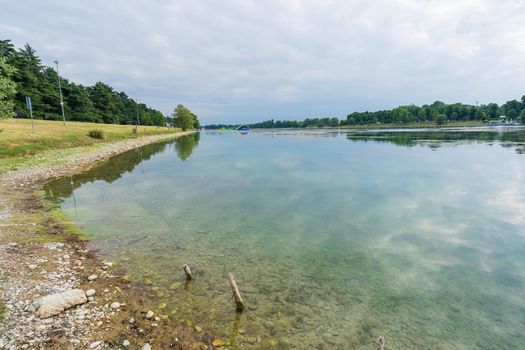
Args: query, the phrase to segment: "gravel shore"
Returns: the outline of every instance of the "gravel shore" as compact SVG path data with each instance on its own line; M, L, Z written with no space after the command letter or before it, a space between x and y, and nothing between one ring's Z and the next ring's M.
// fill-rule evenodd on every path
M78 238L65 232L63 225L51 217L43 201L34 192L42 189L45 182L58 177L79 173L89 168L97 162L131 149L155 142L172 139L187 133L149 136L109 143L95 149L83 149L53 163L11 171L0 177L0 349L163 349L167 348L184 349L214 349L213 342L220 343L209 332L178 324L160 311L150 309L147 294L134 286L117 269L112 262L100 261L93 252L86 249L85 243ZM67 305L68 309L50 317L37 312L44 297L73 290L81 294L81 300Z

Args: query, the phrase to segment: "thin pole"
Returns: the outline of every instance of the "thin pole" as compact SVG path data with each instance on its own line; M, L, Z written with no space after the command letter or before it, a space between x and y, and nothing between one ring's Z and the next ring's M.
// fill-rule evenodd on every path
M63 120L63 124L65 127L65 118L64 105L62 92L61 87L61 82L60 78L58 61L57 60L53 61L55 62L57 70L57 75L59 88L60 100L61 109Z
M186 264L182 266L184 267L183 268L186 275L186 279L189 280L191 280L193 277L192 273L188 265Z
M242 312L244 309L245 305L243 300L241 296L236 283L234 277L233 273L229 273L228 276L230 286L232 290L233 296L236 303L236 308L238 312Z
M383 336L379 336L376 341L376 350L384 350L385 344L385 338Z
M33 120L32 107L31 98L27 96L25 97L27 106L29 111L32 124L32 132L35 133L34 118Z

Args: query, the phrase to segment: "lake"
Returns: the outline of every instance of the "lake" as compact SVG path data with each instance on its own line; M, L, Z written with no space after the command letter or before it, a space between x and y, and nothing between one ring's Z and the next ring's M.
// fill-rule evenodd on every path
M230 344L229 349L374 349L375 338L384 334L388 349L519 349L525 342L525 130L520 128L481 128L477 129L395 130L351 132L335 130L283 130L251 131L247 134L204 132L170 142L146 146L115 157L76 177L57 180L46 188L48 194L91 238L89 245L104 259L114 261L128 272L130 279L155 291L155 303L167 302L165 313L178 320L206 327ZM226 273L233 272L248 308L241 316L236 314ZM189 264L197 277L187 286L181 265Z

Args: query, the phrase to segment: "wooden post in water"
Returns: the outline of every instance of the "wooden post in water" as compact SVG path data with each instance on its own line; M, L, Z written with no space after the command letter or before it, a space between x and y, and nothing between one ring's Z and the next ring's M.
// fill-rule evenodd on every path
M191 271L188 265L186 263L184 266L183 264L183 269L186 275L186 279L188 280L192 280L193 276Z
M377 339L376 344L376 350L384 350L385 342L385 338L383 336L379 336Z
M228 276L230 286L232 290L233 296L235 300L236 306L237 311L243 311L245 306L244 302L241 296L235 281L233 273L229 273Z

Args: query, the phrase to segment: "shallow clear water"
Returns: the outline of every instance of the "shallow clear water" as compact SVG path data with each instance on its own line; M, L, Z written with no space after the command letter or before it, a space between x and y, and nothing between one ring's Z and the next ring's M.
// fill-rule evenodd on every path
M483 131L340 132L334 131L277 131L194 135L171 143L152 145L120 155L86 173L50 184L47 192L93 238L91 245L101 256L126 268L133 280L146 283L157 292L157 302L167 302L166 312L178 319L211 328L217 336L228 341L230 348L371 349L378 335L385 335L388 349L518 349L525 343L525 178L524 130L508 132L488 129ZM233 271L249 309L237 317L226 275ZM181 264L190 264L197 278L185 287Z

